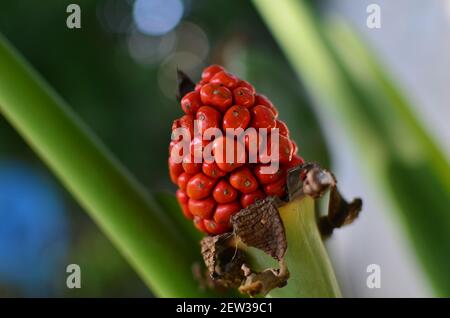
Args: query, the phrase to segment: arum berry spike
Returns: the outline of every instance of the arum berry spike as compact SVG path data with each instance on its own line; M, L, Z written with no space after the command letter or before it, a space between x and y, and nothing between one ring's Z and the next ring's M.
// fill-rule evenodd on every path
M226 71L221 65L211 65L203 71L202 78L195 86L185 74L179 71L179 92L184 92L180 99L182 109L185 115L174 121L169 162L169 173L173 182L178 186L177 197L185 215L197 229L208 235L201 242L202 252L207 270L204 280L211 286L233 288L251 296L262 295L302 296L339 297L340 292L331 266L322 243L322 237L330 236L334 229L350 223L358 216L362 203L359 198L348 204L336 189L336 180L332 174L315 164L307 163L297 154L298 146L290 137L288 126L278 118L278 110L268 97L258 93L251 84ZM318 227L314 210L314 200L322 197L326 192L330 192L329 212L327 216L320 216ZM304 273L314 273L315 277L304 277ZM305 286L296 289L295 282ZM310 284L311 278L317 285Z

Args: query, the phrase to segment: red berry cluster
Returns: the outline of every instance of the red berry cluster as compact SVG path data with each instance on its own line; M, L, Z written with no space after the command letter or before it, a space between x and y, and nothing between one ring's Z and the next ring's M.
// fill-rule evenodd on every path
M247 158L236 158L232 164L217 160L210 162L194 163L192 150L183 157L183 162L177 163L169 156L169 169L171 180L179 187L176 196L185 216L190 219L199 230L209 234L220 234L230 230L230 217L242 209L267 196L286 196L286 174L287 170L304 162L297 154L297 147L294 141L290 140L288 126L282 121L277 119L278 111L269 99L263 95L257 93L251 84L234 76L218 65L212 65L204 69L201 81L196 85L195 90L188 93L181 99L181 106L185 115L174 121L172 129L183 127L194 137L194 120L198 120L200 133L211 127L221 129L224 133L226 128L279 128L279 169L273 174L263 174L261 170L266 164L247 162L249 148L247 143L244 154ZM199 141L204 148L212 141L213 154L223 153L227 137L221 137L208 142L200 138L194 138L191 143L191 149ZM169 152L179 142L172 140ZM261 160L257 162L268 162Z

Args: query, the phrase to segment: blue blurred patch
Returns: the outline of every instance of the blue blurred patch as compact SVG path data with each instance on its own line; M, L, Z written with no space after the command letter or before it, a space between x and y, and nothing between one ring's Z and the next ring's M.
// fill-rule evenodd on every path
M25 164L8 161L0 161L0 285L4 288L11 287L15 290L28 296L44 296L51 295L56 286L60 287L65 281L55 281L57 277L61 279L65 278L65 268L64 262L68 244L68 223L62 199L53 184L37 170Z
M137 27L142 33L153 36L160 36L169 32L178 25L182 18L184 11L184 6L182 0L136 0L134 4L133 15L134 21Z

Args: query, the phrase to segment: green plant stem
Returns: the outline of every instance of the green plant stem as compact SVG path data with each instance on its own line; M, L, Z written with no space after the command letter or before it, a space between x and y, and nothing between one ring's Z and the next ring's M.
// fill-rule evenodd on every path
M208 296L199 290L191 272L191 265L196 259L199 249L198 243L185 237L170 221L154 202L106 149L103 145L69 108L61 98L56 95L7 42L7 40L0 36L0 111L55 174L73 196L95 221L137 271L157 296L170 297L185 297Z
M314 297L329 298L341 297L341 293L330 261L317 226L315 210L315 203L313 199L309 197L302 197L291 202L280 208L280 214L285 228L288 247L285 258L290 274L288 283L285 287L275 289L270 292L269 297L297 297L310 298ZM269 267L276 268L277 264L272 258L263 252L253 248L249 248L248 251L252 258L252 264L256 269L261 270Z

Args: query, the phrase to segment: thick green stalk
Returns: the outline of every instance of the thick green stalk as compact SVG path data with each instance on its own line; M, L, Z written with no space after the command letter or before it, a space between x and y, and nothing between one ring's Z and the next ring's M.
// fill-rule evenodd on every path
M198 290L198 285L191 275L191 265L196 259L199 249L198 243L191 240L172 224L170 220L138 184L112 156L103 145L68 107L20 57L11 47L4 38L0 36L0 112L22 136L54 173L79 203L86 210L142 277L157 296L170 297L208 296Z
M279 209L282 220L285 228L288 247L285 260L290 273L288 283L285 287L275 289L270 292L269 297L302 297L306 298L319 297L323 298L336 297L341 297L341 293L332 267L317 226L315 210L315 203L313 199L309 197L303 197L290 202ZM270 267L277 267L276 262L266 254L259 250L252 248L248 251L252 258L252 264L256 269L261 270Z

